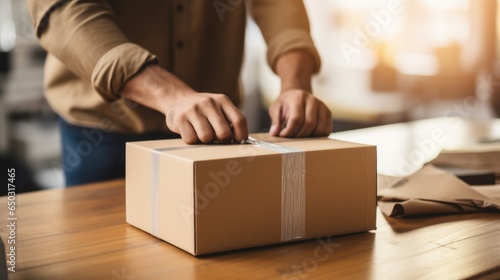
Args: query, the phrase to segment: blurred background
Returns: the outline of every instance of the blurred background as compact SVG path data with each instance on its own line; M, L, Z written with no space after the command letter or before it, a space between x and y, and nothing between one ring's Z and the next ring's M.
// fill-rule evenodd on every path
M500 49L498 44L500 19L496 16L500 10L496 0L314 0L304 0L311 23L312 34L323 61L321 72L314 79L314 92L332 109L335 132L390 123L436 117L457 116L474 119L488 119L500 116ZM38 45L27 10L26 1L16 0L0 0L0 153L2 170L15 167L21 176L17 177L18 192L48 188L55 188L64 186L60 155L60 142L56 116L43 98L43 68L45 53ZM266 108L279 93L279 81L266 64L265 57L266 47L258 28L250 18L247 28L245 61L242 73L246 98L242 109L246 115L252 132L268 131L269 123Z

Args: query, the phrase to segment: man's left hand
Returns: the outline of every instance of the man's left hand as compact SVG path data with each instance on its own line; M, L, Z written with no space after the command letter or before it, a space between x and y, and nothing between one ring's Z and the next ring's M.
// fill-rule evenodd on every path
M271 118L272 124L270 131L271 136L292 137L328 136L332 131L333 126L331 113L325 104L309 92L298 89L287 89L281 93L269 108L269 113Z

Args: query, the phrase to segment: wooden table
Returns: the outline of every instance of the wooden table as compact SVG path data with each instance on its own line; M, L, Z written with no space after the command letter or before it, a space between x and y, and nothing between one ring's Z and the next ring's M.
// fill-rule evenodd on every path
M500 279L500 215L493 213L469 214L406 219L389 218L378 212L377 231L243 250L199 257L194 257L125 223L124 182L120 180L66 189L42 191L17 195L16 272L9 274L10 279L245 279L412 279L420 278L433 279L457 279L462 278L485 279ZM1 197L0 235L5 241L9 233L5 224L7 220L7 197Z

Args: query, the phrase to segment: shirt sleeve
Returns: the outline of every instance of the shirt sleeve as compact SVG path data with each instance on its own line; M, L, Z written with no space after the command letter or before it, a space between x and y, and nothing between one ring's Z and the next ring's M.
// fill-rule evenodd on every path
M83 79L90 82L95 90L107 101L112 101L119 98L119 90L126 81L141 70L144 66L150 63L156 63L156 57L143 48L130 42L120 30L114 20L113 10L105 0L28 0L30 12L40 44L51 54L61 61L68 69Z
M277 61L281 55L294 50L301 49L310 54L314 64L314 73L318 72L321 65L321 60L310 35L310 27L305 8L302 0L252 0L251 11L252 16L260 28L268 47L267 52L267 61L274 72L276 72L276 65Z

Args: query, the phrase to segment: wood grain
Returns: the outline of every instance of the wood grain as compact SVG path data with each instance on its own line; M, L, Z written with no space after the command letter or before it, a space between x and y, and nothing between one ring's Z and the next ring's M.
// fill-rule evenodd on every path
M124 181L112 181L104 183L61 190L50 190L18 195L17 272L9 274L10 279L328 279L340 278L364 279L413 279L417 278L452 279L475 277L498 278L500 271L500 223L498 214L490 213L430 217L415 219L394 219L378 214L378 229L372 232L327 238L230 252L200 257L194 257L125 223ZM5 239L8 233L3 225L0 229L0 235ZM6 221L7 211L1 210L0 221ZM0 205L6 205L6 197L0 197Z
M484 213L401 219L386 217L378 213L376 231L230 252L200 257L195 257L127 224L125 220L125 194L123 181L112 181L103 183L60 190L50 190L17 195L17 272L9 274L10 279L197 279L440 279L500 279L500 215L496 213ZM444 142L434 142L437 148L453 146L483 139L500 139L500 120L484 123L461 122L445 119L436 119L404 124L398 124L332 134L334 138L377 145L379 170L397 174L405 158L422 149L421 143L433 138L433 132L443 129L448 140ZM0 236L5 240L8 234L6 225L7 211L7 197L0 197Z

